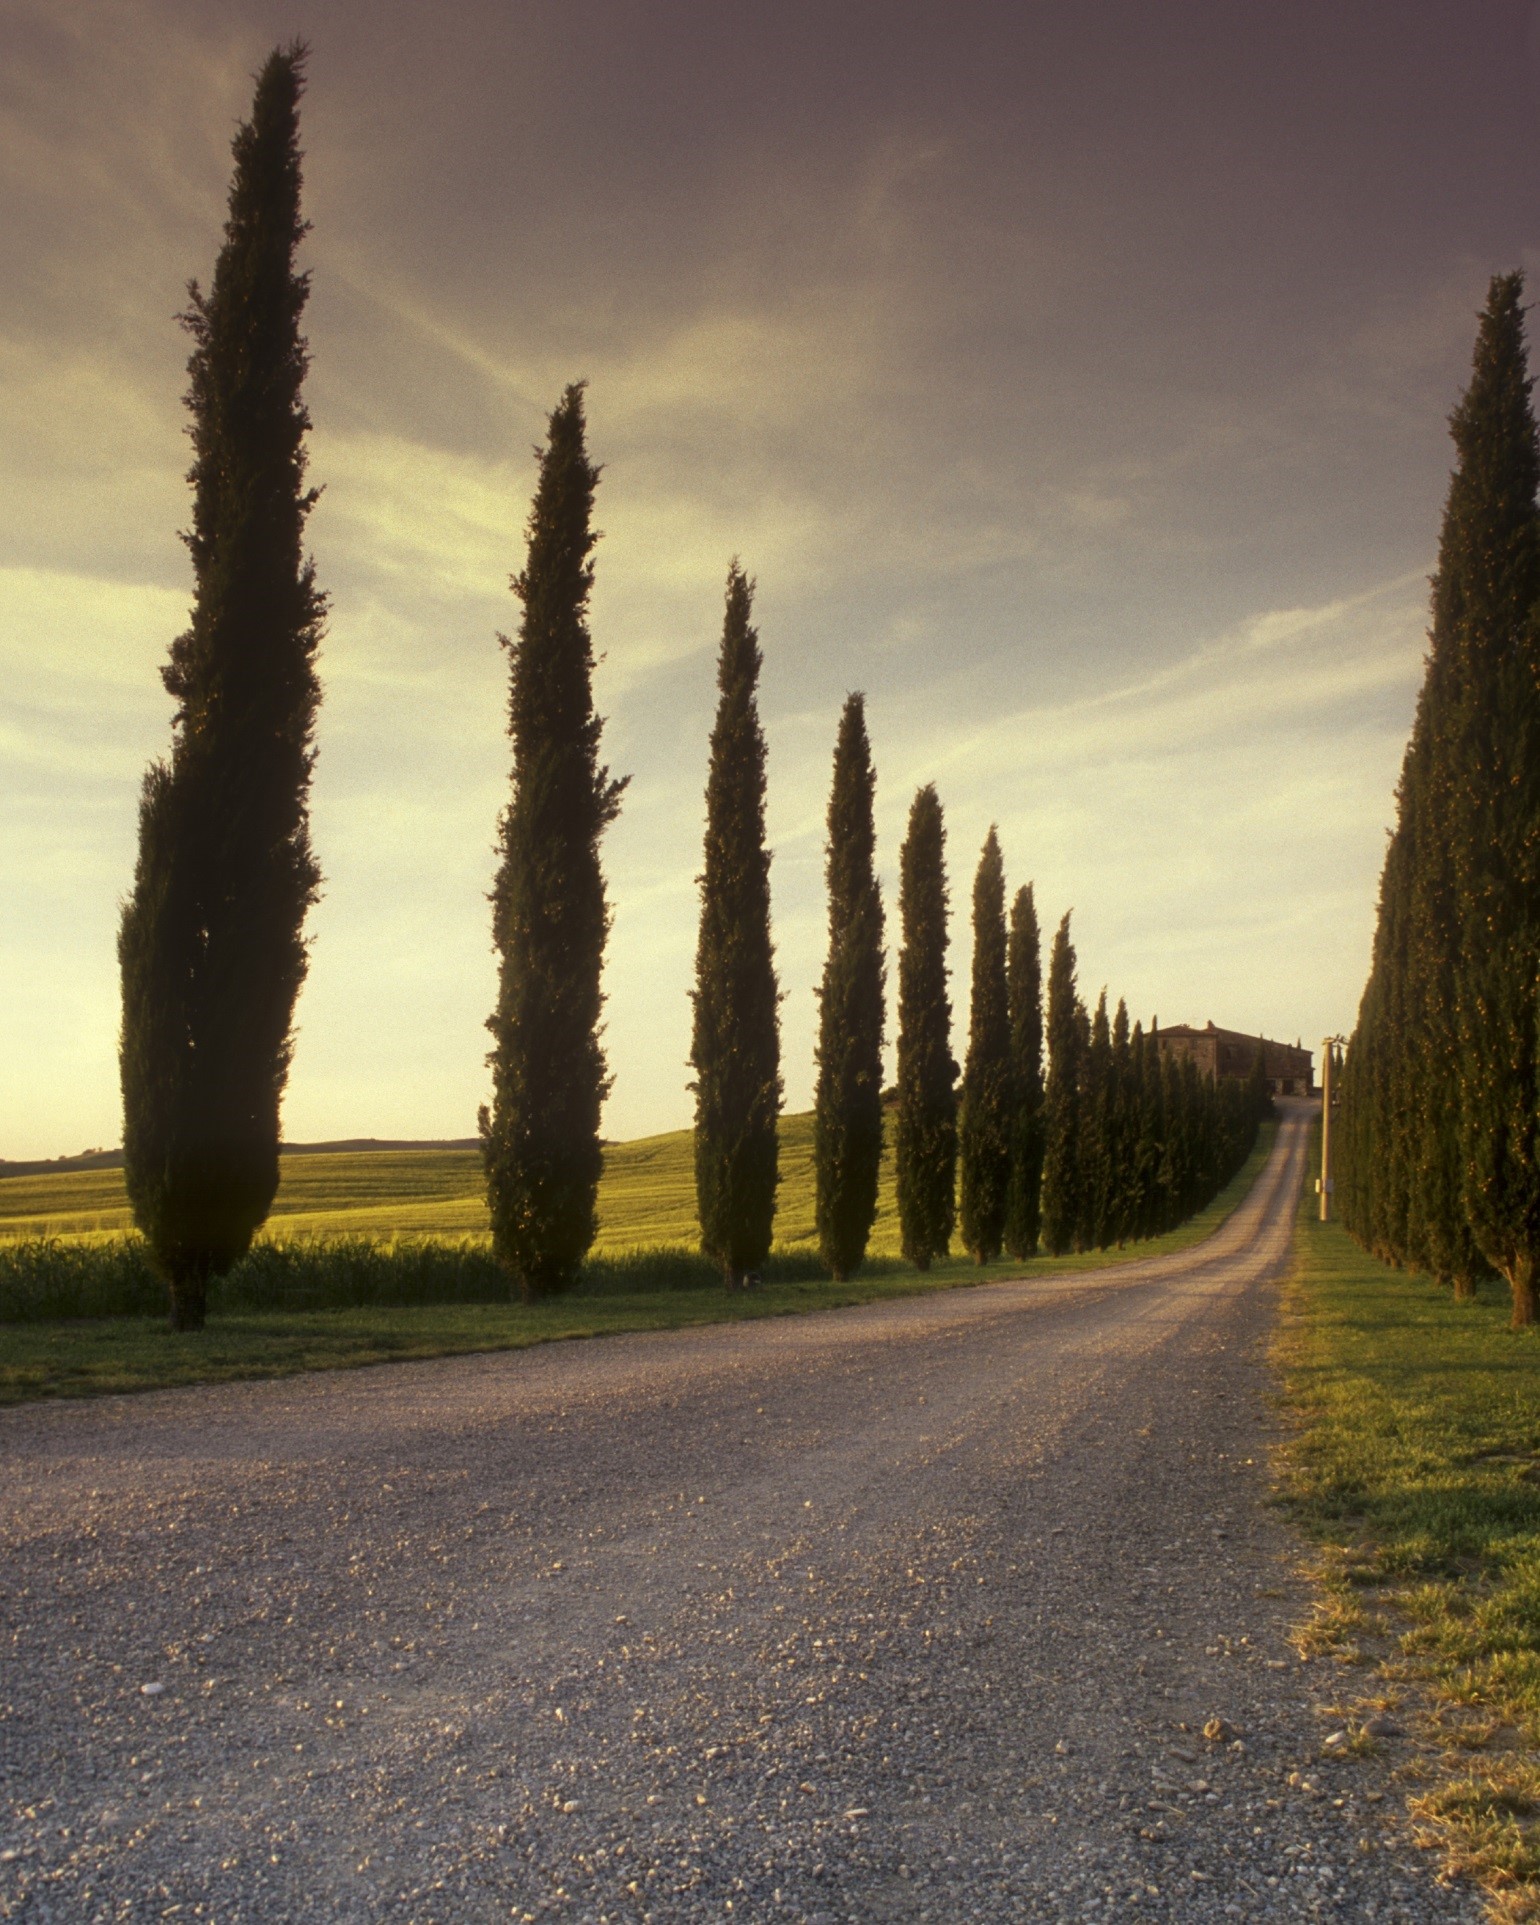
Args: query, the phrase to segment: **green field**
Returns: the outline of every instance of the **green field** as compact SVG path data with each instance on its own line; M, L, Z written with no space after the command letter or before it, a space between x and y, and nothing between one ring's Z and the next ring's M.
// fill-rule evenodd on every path
M275 1242L357 1236L380 1239L490 1240L481 1158L478 1150L403 1150L286 1155L281 1159L279 1192L265 1234ZM607 1147L600 1191L598 1253L694 1243L697 1236L691 1133L687 1129ZM121 1236L132 1228L121 1170L107 1169L0 1178L0 1239L102 1239ZM782 1117L777 1244L789 1249L815 1241L811 1113ZM891 1151L884 1160L872 1254L897 1256L899 1249Z
M801 1312L1020 1276L1026 1268L1078 1273L1188 1247L1216 1229L1250 1189L1271 1147L1276 1126L1266 1125L1246 1166L1206 1210L1162 1238L1115 1251L978 1268L959 1255L923 1275L882 1253L852 1282L838 1285L819 1275L811 1250L811 1119L790 1118L782 1203L797 1234L758 1292L733 1296L722 1290L691 1251L695 1235L687 1134L649 1140L612 1154L606 1196L628 1207L623 1233L608 1225L610 1248L655 1250L656 1258L623 1254L592 1264L575 1290L555 1302L529 1306L487 1300L487 1292L439 1301L343 1301L268 1309L214 1306L203 1333L173 1334L158 1315L62 1317L55 1311L0 1325L0 1402L145 1389L529 1345L551 1340ZM362 1153L289 1159L286 1184L298 1170L311 1209L288 1214L316 1243L289 1247L320 1273L320 1294L345 1292L348 1253L369 1250L360 1237L360 1209L372 1214L377 1234L390 1243L388 1272L407 1271L418 1253L453 1270L458 1254L450 1244L414 1242L408 1231L428 1184L412 1170L436 1167L444 1153ZM31 1238L74 1221L72 1249L88 1267L124 1249L112 1223L82 1223L67 1210L69 1188L110 1172L5 1180L27 1205L7 1219L12 1238ZM885 1180L885 1235L890 1251L896 1240L889 1175ZM363 1196L339 1188L339 1169L358 1170ZM330 1194L302 1166L332 1164Z
M1513 1920L1540 1917L1540 1330L1510 1332L1507 1288L1488 1282L1468 1304L1416 1274L1393 1271L1365 1254L1337 1224L1320 1225L1307 1190L1279 1351L1300 1428L1286 1457L1284 1490L1294 1513L1318 1544L1319 1607L1301 1642L1343 1662L1337 1715L1352 1733L1372 1710L1390 1706L1411 1742L1393 1742L1423 1837L1492 1893L1498 1915Z

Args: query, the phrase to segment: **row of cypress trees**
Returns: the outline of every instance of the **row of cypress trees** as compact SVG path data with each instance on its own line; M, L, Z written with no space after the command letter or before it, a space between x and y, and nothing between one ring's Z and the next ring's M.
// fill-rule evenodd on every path
M1191 1058L1163 1050L1155 1022L1148 1035L1137 1021L1131 1029L1123 1000L1109 1023L1105 989L1091 1014L1077 992L1076 958L1067 914L1056 932L1050 964L1042 1235L1049 1254L1107 1248L1170 1230L1206 1205L1241 1167L1273 1105L1261 1038L1248 1082L1204 1076Z
M1032 1122L1041 1102L1041 1018L1036 923L1029 889L1017 900L1015 973L1007 971L1001 852L991 829L976 884L972 1031L959 1108L946 963L948 904L941 805L932 785L916 795L902 855L896 1151L898 1202L905 1252L923 1268L950 1248L957 1207L959 1148L964 1243L984 1262L1001 1251L1012 1180L1021 1199L1014 1249L1024 1256L1034 1250L1041 1155ZM756 702L762 655L751 619L753 585L735 560L729 571L708 779L691 1054L697 1203L703 1249L733 1286L760 1269L771 1248L778 1182L778 1123L782 1091L765 817L766 745ZM883 1053L886 1025L885 916L876 869L875 774L862 694L848 695L838 725L827 820L828 947L820 986L814 1114L815 1221L821 1256L837 1280L852 1275L863 1260L876 1215L884 1134Z
M1123 1002L1109 1024L1105 991L1092 1017L1077 993L1068 915L1056 935L1050 984L1046 1085L1039 925L1031 885L1018 889L1008 914L999 835L991 826L974 876L968 1049L961 1071L952 1056L945 820L934 784L915 794L900 855L897 1076L894 1104L896 1199L904 1254L922 1270L948 1253L955 1233L975 1261L1097 1248L1163 1232L1205 1205L1242 1163L1272 1102L1260 1040L1250 1084L1210 1080L1130 1024ZM762 1265L771 1248L776 1200L781 1079L765 821L766 750L757 710L759 640L751 622L753 586L735 561L729 573L709 774L692 1042L697 1200L703 1249L735 1284ZM885 1017L884 915L875 862L875 775L861 694L849 695L839 721L827 819L828 946L821 984L814 1119L815 1217L821 1255L836 1279L851 1275L862 1261L876 1216L885 1119L881 1083Z
M1341 1218L1362 1244L1391 1263L1417 1267L1469 1296L1482 1272L1497 1271L1509 1285L1515 1327L1534 1322L1540 1237L1540 1055L1540 507L1540 463L1524 332L1522 275L1494 276L1478 326L1471 380L1449 422L1456 453L1441 529L1425 676L1399 782L1397 819L1383 869L1371 968L1343 1068L1335 1175Z
M309 841L308 800L320 690L314 664L326 608L302 541L315 492L306 487L303 312L310 286L294 259L303 232L298 116L306 53L299 43L274 51L258 77L251 119L238 130L224 243L209 292L190 291L194 608L162 676L177 701L171 755L143 783L138 864L120 930L125 1167L129 1196L181 1328L202 1325L209 1282L246 1252L277 1191L280 1107L291 1055L293 1011L308 961L303 922L321 882ZM1055 948L1046 1089L1038 923L1030 887L1017 891L1007 925L1002 851L991 828L974 881L970 1038L960 1080L951 1052L944 820L934 786L915 795L901 857L895 1151L903 1250L921 1268L947 1253L955 1230L975 1259L1086 1247L1148 1233L1199 1206L1237 1160L1233 1097L1161 1062L1139 1032L1079 1004L1066 917ZM500 820L491 920L500 973L490 1028L492 1096L479 1121L495 1250L526 1297L544 1297L572 1283L597 1231L601 1107L610 1083L601 1040L602 962L611 920L599 850L626 786L601 763L589 617L597 469L587 455L582 384L570 386L549 418L516 593L522 616L509 651L510 801ZM780 1064L753 585L735 561L729 571L708 784L692 1036L696 1180L702 1247L734 1282L760 1267L770 1247L777 1189ZM829 946L821 985L815 1123L818 1242L833 1275L848 1277L862 1261L874 1219L884 1131L885 921L875 867L874 772L861 695L851 694L840 718L828 815Z

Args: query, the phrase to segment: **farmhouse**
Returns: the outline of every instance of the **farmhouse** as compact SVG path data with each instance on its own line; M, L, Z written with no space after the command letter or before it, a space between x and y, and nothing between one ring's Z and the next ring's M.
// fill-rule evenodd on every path
M1219 1028L1210 1020L1203 1028L1181 1025L1157 1030L1162 1056L1193 1059L1200 1072L1214 1078L1227 1077L1243 1080L1252 1073L1259 1038ZM1266 1069L1275 1095L1310 1095L1313 1089L1312 1051L1266 1039L1264 1043Z

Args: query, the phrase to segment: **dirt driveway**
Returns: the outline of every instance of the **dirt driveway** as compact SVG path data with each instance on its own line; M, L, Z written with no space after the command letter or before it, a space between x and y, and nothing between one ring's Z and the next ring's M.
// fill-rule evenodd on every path
M1270 1390L1262 1358L1303 1166L1306 1118L1293 1115L1250 1199L1213 1240L1179 1257L812 1316L0 1413L0 1917L33 1920L706 1920L935 1920L1477 1917L1472 1895L1444 1890L1384 1821L1383 1765L1322 1758L1331 1668L1301 1665L1282 1640L1301 1609L1284 1525L1265 1503ZM1240 1735L1202 1738L1212 1716Z

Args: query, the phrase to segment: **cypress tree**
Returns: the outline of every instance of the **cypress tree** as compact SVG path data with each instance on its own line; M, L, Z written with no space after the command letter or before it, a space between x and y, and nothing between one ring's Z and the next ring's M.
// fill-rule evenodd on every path
M881 1070L885 1022L884 917L875 866L874 796L876 787L861 693L848 695L838 730L827 822L826 878L828 893L829 941L821 988L814 1126L816 1220L821 1256L837 1281L850 1277L861 1265L875 1215L882 1144Z
M1425 1051L1421 1010L1421 959L1426 953L1425 931L1420 926L1418 839L1430 752L1428 685L1425 681L1397 790L1398 818L1383 867L1370 977L1365 987L1342 1092L1336 1176L1343 1223L1381 1259L1400 1265L1421 1261L1426 1202L1421 1182L1427 1161L1420 1075Z
M991 826L981 853L973 890L973 943L969 1042L963 1076L960 1128L961 1196L961 1229L964 1245L979 1265L998 1257L1004 1235L1015 1101L1012 1072L1011 1027L1007 979L1007 940L1003 862L996 828Z
M1217 1078L1199 1071L1194 1064L1195 1111L1197 1124L1194 1181L1189 1207L1189 1214L1203 1207L1219 1187L1222 1154L1220 1142L1220 1092Z
M193 282L183 322L193 341L189 372L194 597L189 629L172 644L162 678L175 703L171 759L151 765L142 788L137 869L118 935L123 1007L120 1043L126 1190L154 1263L168 1283L173 1327L202 1328L209 1282L244 1254L277 1193L280 1106L292 1054L294 1005L308 965L302 925L321 880L309 843L308 803L319 687L314 664L326 607L302 544L315 493L305 486L308 415L301 393L309 355L299 328L310 285L293 263L303 233L298 115L306 53L298 42L270 55L257 78L251 118L237 130L223 244L207 294Z
M1202 1088L1198 1070L1193 1060L1189 1057L1182 1059L1179 1070L1179 1114L1180 1120L1178 1178L1175 1187L1176 1207L1175 1224L1185 1221L1197 1206L1202 1180Z
M1133 1047L1126 1001L1120 997L1112 1027L1111 1093L1112 1185L1109 1231L1111 1240L1121 1247L1134 1233L1137 1200L1138 1094L1134 1080Z
M1061 1255L1073 1250L1083 1211L1079 1163L1081 1124L1080 1086L1081 1082L1079 1000L1076 990L1076 954L1070 938L1070 915L1067 911L1058 928L1051 954L1047 1003L1048 1068L1045 1095L1045 1141L1042 1205L1042 1235L1049 1254Z
M1378 979L1366 996L1374 1012L1370 1019L1372 1111L1363 1114L1373 1134L1363 1139L1358 1171L1365 1187L1369 1246L1388 1261L1405 1263L1409 1249L1417 1148L1413 1125L1414 1091L1411 1085L1414 1028L1410 1009L1411 877L1415 859L1409 815L1390 843L1382 886L1381 924L1375 939ZM1345 1089L1342 1109L1350 1143L1357 1135L1352 1123L1357 1112Z
M950 1049L951 1007L947 992L948 896L944 862L945 831L941 805L933 784L916 792L901 853L900 912L902 931L898 995L898 1102L895 1133L897 1200L904 1255L922 1271L948 1251L954 1225L957 1147L956 1064Z
M1470 386L1450 422L1460 464L1451 492L1439 575L1458 602L1457 704L1451 725L1459 932L1457 990L1463 1204L1480 1253L1509 1282L1514 1328L1535 1322L1540 1230L1540 1144L1537 1139L1540 901L1540 529L1535 511L1540 468L1523 330L1522 275L1496 276L1480 325Z
M592 507L598 472L586 452L582 383L569 386L550 418L528 525L526 566L511 585L522 606L518 639L498 638L510 657L509 734L513 747L512 794L500 825L491 925L500 961L497 1005L486 1023L492 1037L493 1101L479 1116L494 1248L527 1302L570 1287L597 1232L596 1202L602 1159L599 1119L609 1084L600 1038L602 962L610 919L599 855L602 832L617 816L623 787L598 760L602 723L592 699L593 649L586 616L593 577Z
M1110 1228L1114 1179L1112 1131L1111 1040L1106 991L1103 987L1090 1026L1083 1061L1080 1164L1081 1176L1081 1216L1077 1242L1082 1249L1105 1248L1111 1240Z
M1436 733L1413 793L1420 857L1411 885L1413 926L1407 995L1411 1018L1405 1074L1407 1118L1410 1126L1407 1259L1463 1292L1480 1264L1463 1206L1460 1142L1460 1074L1457 1017L1459 917L1454 850L1450 837L1457 775L1450 765L1447 734L1452 692L1446 689L1431 707ZM1452 681L1452 647L1439 660L1439 622L1436 618L1429 680Z
M703 1253L719 1265L730 1289L761 1267L770 1249L778 1180L778 1120L782 1089L779 1062L778 996L770 922L769 855L765 836L766 746L756 702L762 656L751 617L754 586L735 560L729 568L718 674L719 701L710 747L691 1060L694 1071L696 1192Z
M1131 1039L1128 1101L1130 1138L1132 1145L1126 1234L1132 1239L1140 1239L1150 1234L1151 1202L1160 1153L1151 1092L1152 1044L1143 1031L1142 1022L1135 1022Z
M1142 1091L1140 1160L1144 1173L1143 1214L1140 1234L1144 1237L1155 1237L1166 1227L1165 1216L1167 1153L1166 1147L1167 1123L1165 1100L1165 1070L1157 1017L1153 1018L1150 1031L1145 1040L1145 1072Z
M1086 1156L1088 1125L1092 1015L1078 994L1075 1000L1076 1056L1078 1071L1077 1115L1080 1135L1077 1157L1077 1175L1080 1212L1076 1227L1073 1248L1079 1253L1094 1247L1088 1236L1088 1225L1091 1215L1091 1185L1095 1172L1087 1166Z
M1265 1040L1259 1037L1249 1081L1247 1097L1249 1112L1254 1124L1275 1114L1270 1077L1267 1072Z
M1159 1182L1159 1230L1165 1232L1180 1222L1184 1214L1187 1165L1187 1121L1182 1066L1174 1056L1167 1054L1161 1058L1161 1096L1164 1127Z
M1032 884L1019 888L1012 905L1007 969L1014 1113L1004 1236L1005 1249L1014 1259L1024 1260L1036 1254L1040 1232L1043 1155L1043 1026L1040 938Z
M1397 822L1384 867L1372 965L1344 1072L1339 1171L1345 1223L1371 1248L1391 1261L1421 1266L1465 1295L1489 1263L1506 1276L1519 1324L1535 1316L1533 1225L1540 1230L1533 1141L1536 1094L1534 885L1537 808L1534 759L1537 650L1532 617L1540 581L1536 511L1537 457L1524 342L1520 276L1495 276L1478 332L1471 381L1450 422L1457 456L1446 501L1433 594L1427 670L1398 788Z

